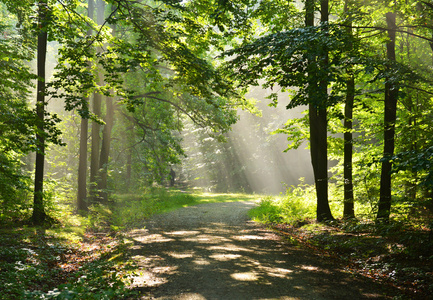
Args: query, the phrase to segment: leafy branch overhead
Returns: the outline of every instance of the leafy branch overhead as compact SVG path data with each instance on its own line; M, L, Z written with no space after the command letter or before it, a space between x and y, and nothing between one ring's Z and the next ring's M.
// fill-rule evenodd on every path
M186 20L173 13L173 7L179 7L170 1L169 6L152 6L131 1L114 1L116 14L110 15L107 22L125 28L122 35L114 37L107 28L99 30L97 36L87 36L88 25L95 29L94 21L86 19L87 26L77 26L71 35L65 35L63 29L57 29L62 35L62 47L59 51L59 61L53 81L50 85L50 93L52 97L65 99L67 110L77 109L83 117L97 119L90 113L86 97L94 92L106 95L120 96L131 111L138 102L140 91L125 85L125 74L140 73L141 81L140 85L146 89L146 94L164 91L165 98L161 100L173 103L182 111L188 112L196 120L201 119L200 124L208 126L220 126L224 131L235 121L233 107L235 99L241 99L228 79L223 77L219 71L181 40L189 39L192 34L182 30L181 26ZM59 27L67 23L69 32L83 16L68 14L66 20L57 19ZM105 85L100 86L96 84L98 68L102 68Z

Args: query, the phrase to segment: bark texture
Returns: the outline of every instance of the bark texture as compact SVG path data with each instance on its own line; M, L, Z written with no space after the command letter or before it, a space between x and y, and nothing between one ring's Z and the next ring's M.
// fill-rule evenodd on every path
M353 69L350 65L347 70L348 79L346 83L346 99L344 117L344 183L344 203L343 218L355 218L354 203L353 180L353 164L352 160L353 154L353 136L352 132L353 128L353 111L355 91L355 80L353 72ZM352 38L352 21L347 21L347 32L350 38ZM347 14L349 10L350 0L346 0L345 5L345 11ZM350 41L349 50L350 52L352 49L352 45Z
M384 125L384 149L383 156L384 158L382 163L381 174L380 197L378 205L377 220L381 222L385 222L389 221L391 206L391 196L392 186L391 177L392 163L389 158L394 154L395 140L395 127L397 108L398 88L388 80L385 84L385 102ZM396 14L392 12L386 13L386 20L388 28L388 33L389 41L386 46L387 50L387 59L392 62L396 60L395 48L396 26Z
M88 119L82 117L81 121L80 132L80 145L79 156L78 179L77 206L78 211L88 211L87 192L87 156L88 148L87 144L88 128ZM94 11L94 0L88 0L88 17L93 19ZM87 33L89 36L92 34L92 30L90 28ZM87 97L87 104L91 100Z
M45 148L44 115L45 117L45 92L46 70L47 35L48 17L48 5L46 1L42 0L38 2L38 23L39 29L37 47L37 73L38 77L37 84L36 108L37 120L37 129L36 138L37 148L35 166L34 193L34 198L32 218L33 223L38 225L44 223L46 216L44 207L43 194L44 172Z

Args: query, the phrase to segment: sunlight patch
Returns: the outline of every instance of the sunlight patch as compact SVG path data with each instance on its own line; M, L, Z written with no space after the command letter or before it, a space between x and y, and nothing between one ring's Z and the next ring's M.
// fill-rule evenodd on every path
M136 237L132 239L134 240L144 244L149 244L157 242L167 242L174 241L173 239L162 236L164 235L158 234L152 234L152 235Z
M198 265L210 265L210 262L204 259L197 259L192 262Z
M180 259L186 258L193 257L194 253L188 252L190 253L171 253L167 254L170 255L172 257Z
M226 244L223 246L215 246L209 247L209 250L213 251L217 250L228 251L241 251L247 252L251 252L255 251L247 248L240 247L232 244Z
M170 232L167 232L168 235L196 235L200 233L199 231L174 231Z
M233 236L234 239L239 240L262 240L266 238L262 236L252 235L242 235L240 236Z
M203 296L199 294L195 293L182 293L181 295L177 295L176 298L182 300L182 299L189 300L205 300L207 299Z
M246 272L242 273L235 273L231 274L231 277L236 280L243 281L257 281L258 279L257 274L253 272Z
M303 270L312 271L319 271L319 268L315 266L310 266L302 265L299 267Z
M239 258L242 255L234 254L214 254L209 257L215 260L222 261L227 261Z
M219 242L217 243L224 242L230 241L226 238L218 236L206 235L199 235L201 236L189 237L182 239L182 241L191 242L210 243L214 243Z
M286 278L287 276L287 274L294 272L291 270L280 268L265 268L269 276L281 278Z

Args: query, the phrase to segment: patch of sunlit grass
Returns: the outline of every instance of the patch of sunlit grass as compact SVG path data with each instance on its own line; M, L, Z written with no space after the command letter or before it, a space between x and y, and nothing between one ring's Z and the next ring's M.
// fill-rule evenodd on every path
M62 240L67 241L74 244L81 242L83 238L82 238L85 233L87 227L83 226L64 226L60 228L58 227L54 227L47 230L47 234L48 234L58 239Z
M154 189L142 195L131 194L115 195L115 205L111 208L112 214L112 224L120 228L141 227L145 220L153 215L166 212L185 207L190 206L209 203L220 203L240 201L258 201L261 196L253 194L233 193L211 193L196 191L191 192L172 189Z
M306 219L313 218L315 214L315 201L314 190L311 186L305 185L294 187L288 188L285 195L282 195L278 197L267 196L262 199L259 206L250 211L250 216L256 221L267 223L291 223Z
M132 194L122 195L116 195L116 203L112 208L112 225L122 228L127 227L140 227L144 220L152 216L152 215L170 211L183 207L199 204L198 198L189 193L176 190L156 189L141 195Z
M215 193L199 192L195 192L193 195L198 198L200 203L222 203L226 202L249 201L253 201L257 200L262 196L254 194L232 193Z

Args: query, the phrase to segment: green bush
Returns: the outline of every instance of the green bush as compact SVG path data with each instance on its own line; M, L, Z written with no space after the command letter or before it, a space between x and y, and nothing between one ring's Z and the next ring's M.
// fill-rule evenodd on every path
M293 187L288 188L284 196L276 197L268 196L262 199L259 206L250 211L250 216L256 220L265 223L293 223L300 220L315 217L314 189L310 186L306 185L300 185L297 187Z

